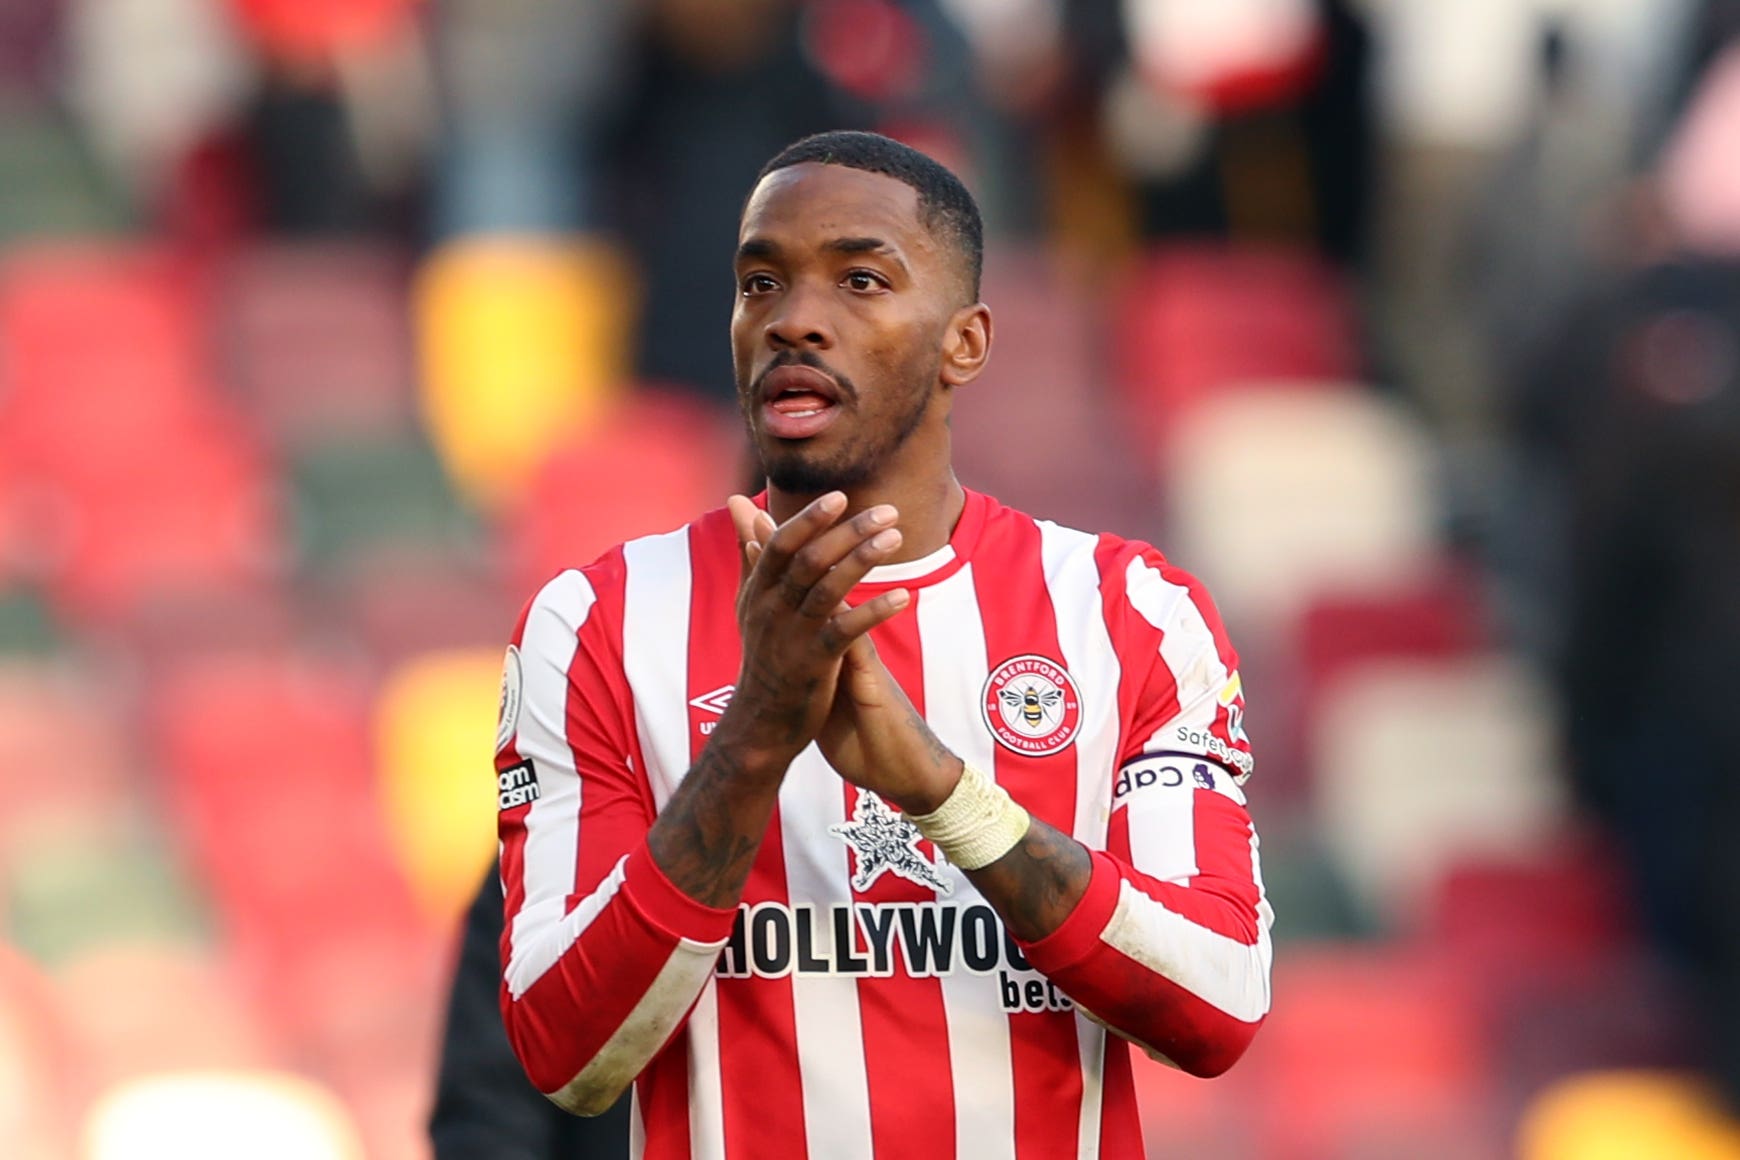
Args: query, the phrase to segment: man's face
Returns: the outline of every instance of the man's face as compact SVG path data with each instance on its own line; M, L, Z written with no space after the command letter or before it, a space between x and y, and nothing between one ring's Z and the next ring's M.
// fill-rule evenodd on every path
M777 171L759 183L744 211L735 266L738 289L731 328L739 403L771 484L802 495L861 484L944 437L947 407L940 402L939 377L943 340L960 293L952 253L919 222L917 191L895 178L840 166L805 163Z

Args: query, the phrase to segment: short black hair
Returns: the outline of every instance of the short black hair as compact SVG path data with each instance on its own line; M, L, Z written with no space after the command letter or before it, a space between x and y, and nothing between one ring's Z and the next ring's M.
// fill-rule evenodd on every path
M924 227L954 247L965 267L971 302L976 302L980 294L983 262L983 226L976 200L957 176L930 156L886 136L863 131L829 131L806 137L785 148L761 169L756 184L773 172L803 163L831 164L893 177L917 191L919 218Z

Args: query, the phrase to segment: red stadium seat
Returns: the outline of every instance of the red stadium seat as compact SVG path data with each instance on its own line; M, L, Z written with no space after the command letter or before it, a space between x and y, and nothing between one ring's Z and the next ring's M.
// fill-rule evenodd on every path
M1343 672L1370 660L1444 660L1469 656L1490 643L1476 577L1461 569L1445 568L1397 589L1372 592L1329 591L1316 597L1302 612L1290 634L1278 642L1275 659L1287 675L1269 682L1265 712L1280 743L1269 746L1263 781L1267 792L1296 797L1310 789L1303 759L1322 697Z
M1609 968L1630 948L1633 938L1620 870L1610 853L1590 839L1567 839L1529 859L1472 859L1453 864L1436 885L1424 937L1449 966L1483 985L1486 994L1495 998L1526 985L1545 990Z
M15 568L43 579L61 608L75 616L114 618L163 590L214 588L262 582L272 574L277 528L264 462L206 374L197 295L189 275L160 252L122 247L29 250L0 266L0 341L7 353L7 392L0 400L0 462L5 463L4 526Z
M561 569L584 566L620 540L679 528L700 513L722 505L729 494L743 488L748 453L732 419L711 406L677 394L642 389L629 396L588 435L557 450L536 473L527 491L506 515L505 526L518 589L527 597Z
M1197 1079L1149 1058L1137 1048L1130 1051L1136 1097L1147 1156L1157 1158L1177 1156L1200 1160L1246 1160L1253 1155L1256 1141L1248 1108L1261 1106L1264 1097L1259 1070L1242 1065L1211 1082Z
M1470 655L1489 643L1476 586L1478 578L1461 571L1446 570L1407 588L1385 593L1323 595L1305 610L1298 631L1301 677L1308 687L1322 687L1351 665L1375 658L1446 659Z
M345 665L289 656L266 655L202 660L165 675L153 688L152 728L173 811L245 968L289 1028L308 1023L306 978L336 951L359 940L388 940L398 947L418 945L430 935L391 856L375 786L366 689ZM401 976L378 973L352 981L369 994L399 985Z
M1129 536L1157 537L1154 464L1118 421L1103 374L1085 299L1044 252L996 250L987 255L984 296L995 308L995 350L983 376L957 393L952 431L956 469L965 483L1016 507L1078 527L1114 530Z
M1344 1157L1407 1157L1411 1160L1480 1160L1497 1154L1488 1051L1468 995L1455 979L1426 960L1381 949L1296 950L1276 960L1274 1009L1242 1066L1265 1072L1265 1096L1248 1110L1259 1121L1259 1155L1268 1160L1339 1160Z
M1114 374L1126 414L1147 447L1161 448L1175 420L1202 398L1243 383L1343 384L1361 377L1354 310L1348 290L1340 276L1319 259L1301 252L1204 244L1176 244L1154 250L1120 289L1114 309Z
M203 348L198 288L191 272L165 251L123 243L39 245L10 251L0 263L0 348L6 351L7 385L6 410L37 404L88 409L93 418L156 411L198 393ZM130 389L117 391L116 375L123 377Z
M490 561L480 560L476 552L463 557L452 549L390 545L348 558L335 574L320 579L311 592L319 606L321 627L359 645L381 671L389 670L424 652L474 647L504 648L525 592L511 592Z
M87 1097L114 1083L164 1070L262 1066L275 1060L283 1051L222 960L192 946L171 943L133 942L94 946L56 971L54 979L58 1010L79 1050L83 1069L79 1084Z
M50 594L69 615L100 618L123 616L164 593L261 586L271 583L283 559L279 506L263 463L237 432L233 442L216 433L186 433L154 443L156 455L112 476L56 479L42 485L56 500L48 510L62 514L64 557L50 579Z
M412 366L405 263L397 253L385 247L344 243L259 246L236 255L223 269L215 297L217 338L227 381L235 385L249 414L263 431L289 442L342 435L367 437L400 432L414 421L416 401Z
M130 809L130 741L124 729L124 706L114 685L89 680L70 666L15 660L0 665L0 869L10 862L34 835L70 823L116 818Z

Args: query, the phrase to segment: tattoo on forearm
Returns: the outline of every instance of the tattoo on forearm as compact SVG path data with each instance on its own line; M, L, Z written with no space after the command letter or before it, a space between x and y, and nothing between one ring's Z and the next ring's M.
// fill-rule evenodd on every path
M1024 941L1035 941L1057 930L1085 893L1093 868L1091 855L1083 845L1035 817L1026 835L1010 852L990 865L967 874L1004 919L1010 932Z
M801 689L794 689L790 675L762 658L750 658L735 696L755 698L759 703L776 705L795 704L801 707L807 706L817 694L819 682L812 677L805 679ZM796 716L784 715L782 740L793 744L803 739L804 717L800 711ZM771 720L780 721L780 715L774 715Z
M928 754L934 763L940 766L945 764L955 756L941 741L921 714L909 704L908 709L908 726L925 739Z
M778 788L768 790L765 802L757 800L754 789L742 785L745 780L740 764L719 745L707 745L648 833L648 843L654 861L676 887L706 905L724 909L737 904L760 847ZM746 832L746 824L760 817L752 832Z

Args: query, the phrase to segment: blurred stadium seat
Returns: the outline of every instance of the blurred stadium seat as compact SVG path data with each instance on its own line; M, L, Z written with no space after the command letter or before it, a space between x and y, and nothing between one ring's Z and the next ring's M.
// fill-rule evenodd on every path
M21 103L0 120L0 188L7 192L0 200L0 242L13 243L25 238L48 236L88 236L116 232L126 225L131 215L118 191L102 179L94 159L73 128L48 108L33 112Z
M1142 1051L1132 1048L1130 1052L1133 1079L1146 1154L1152 1160L1184 1155L1194 1160L1249 1160L1256 1143L1251 1107L1260 1105L1264 1094L1251 1069L1240 1068L1209 1084L1147 1057Z
M524 594L508 591L500 573L500 562L482 548L388 543L359 549L325 573L312 578L303 590L315 610L320 630L357 649L382 670L390 670L426 652L477 647L500 649L507 639Z
M1361 378L1353 304L1340 275L1321 260L1303 252L1180 242L1153 250L1120 286L1113 308L1113 372L1123 409L1147 449L1160 449L1172 444L1172 429L1198 405L1239 384L1271 382L1316 383L1326 389Z
M419 355L422 412L435 446L457 486L470 498L491 507L515 495L560 442L589 432L627 378L627 345L633 292L622 258L601 244L579 245L545 239L476 237L448 243L425 259L414 280L413 311Z
M332 998L326 979L330 955L390 942L401 958L395 971L387 955L348 982L358 996L375 996L426 974L429 932L393 859L380 803L368 727L368 692L355 671L341 664L291 654L207 659L185 664L156 682L150 707L156 750L185 846L211 889L225 933L258 985L274 995L273 1014L289 1027L311 1028L320 1007Z
M300 563L315 572L339 566L348 556L377 553L389 547L423 546L456 548L467 544L475 531L470 515L459 504L440 462L426 441L412 431L365 438L335 435L305 444L291 453L287 469L295 515Z
M405 664L389 676L375 704L374 730L388 833L399 863L426 913L444 925L456 923L477 892L477 886L495 853L495 801L490 774L502 669L501 652L494 649L427 654Z
M680 527L700 512L722 506L729 493L744 489L747 452L735 423L716 407L678 394L642 389L608 412L590 432L561 444L531 479L523 494L502 517L520 603L530 598L551 577L565 568L582 567L620 540Z
M7 588L0 578L0 655L21 656L49 656L64 644L59 623L39 593L22 585ZM0 575L3 577L6 533L0 529ZM6 501L0 497L0 509L4 508Z
M124 814L113 806L107 814L91 808L83 817L36 821L9 845L0 868L0 905L7 941L52 968L91 949L122 940L195 940L207 934L206 914L163 836L133 809Z
M170 1155L180 1160L233 1160L244 1155L253 1160L364 1160L363 1148L350 1115L329 1091L307 1078L282 1073L237 1070L175 1073L138 1078L118 1085L95 1103L87 1118L80 1160L157 1160Z
M284 1051L262 1022L252 1000L218 958L190 943L119 940L94 947L56 969L53 976L58 1011L82 1063L81 1095L88 1099L105 1087L162 1071L270 1066Z
M1088 298L1066 279L1054 256L1041 250L1004 250L987 253L983 298L995 304L995 350L983 377L956 393L952 438L957 471L964 483L1017 508L1076 527L1106 527L1131 536L1155 538L1158 512L1153 464L1126 427L1118 424L1095 340Z
M44 831L112 820L126 813L132 806L130 746L123 699L112 681L94 679L64 660L28 660L0 657L0 867L6 872L37 835ZM42 793L43 778L52 776L54 793Z
M258 427L278 444L378 437L410 430L416 410L408 312L407 263L395 250L379 244L330 242L318 244L263 244L241 251L223 265L213 299L215 336L225 377Z
M1447 963L1468 977L1483 980L1491 993L1500 994L1525 983L1545 988L1609 966L1631 946L1634 933L1627 910L1619 867L1611 852L1584 837L1570 834L1527 853L1504 858L1478 857L1454 861L1443 870L1432 890L1423 937Z
M0 343L5 350L8 391L0 402L0 462L7 463L0 528L10 536L11 570L40 578L60 608L74 616L114 619L164 589L208 589L269 582L277 561L277 527L268 466L238 416L230 412L207 371L191 272L165 253L138 247L76 246L18 251L0 264Z
M1452 864L1472 856L1527 857L1554 840L1563 824L1565 791L1554 764L1544 690L1515 662L1491 656L1449 661L1372 661L1347 672L1326 693L1311 734L1315 817L1331 852L1362 898L1392 929L1406 930L1420 925L1433 884Z
M1519 1160L1740 1160L1740 1124L1721 1108L1708 1086L1686 1074L1651 1072L1594 1072L1567 1078L1537 1096L1519 1132L1516 1155Z
M1363 592L1329 591L1308 602L1291 631L1275 642L1272 654L1254 653L1259 668L1266 659L1273 668L1264 682L1264 797L1272 801L1299 801L1309 790L1307 754L1310 730L1323 696L1342 672L1364 661L1387 659L1449 659L1473 654L1492 645L1476 576L1462 567L1442 567L1394 589Z
M1201 402L1175 421L1164 461L1169 523L1168 556L1204 579L1237 636L1240 626L1259 636L1279 637L1318 598L1392 592L1415 585L1438 568L1438 520L1432 481L1433 449L1425 431L1392 403L1360 390L1246 386Z
M9 1160L59 1160L69 1154L74 1135L75 1085L83 1072L64 1026L56 1018L52 987L34 964L0 941L0 1141L4 1141Z
M1326 948L1311 953L1300 947L1275 962L1275 1006L1243 1066L1262 1071L1262 1089L1245 1111L1259 1124L1256 1154L1268 1160L1339 1160L1382 1157L1415 1160L1486 1160L1495 1154L1488 1051L1464 989L1430 962L1388 949Z

